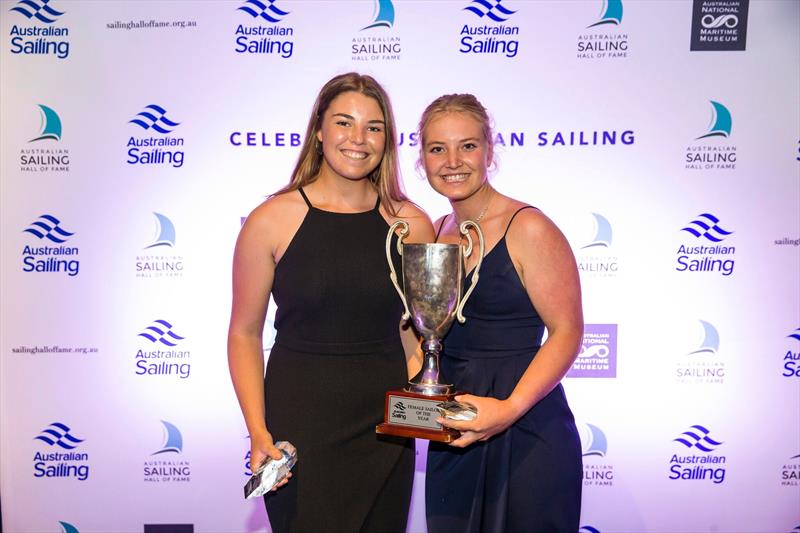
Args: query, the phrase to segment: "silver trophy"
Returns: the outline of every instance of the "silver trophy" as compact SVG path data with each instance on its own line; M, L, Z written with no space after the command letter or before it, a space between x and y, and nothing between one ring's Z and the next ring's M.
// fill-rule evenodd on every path
M484 254L484 238L478 223L468 220L460 224L459 231L467 240L466 245L433 243L429 244L404 244L403 240L409 230L408 223L401 220L394 223L389 230L386 241L386 254L390 270L390 277L403 303L404 308L403 321L410 318L423 339L422 347L424 355L422 368L403 391L387 391L385 423L378 426L377 432L450 442L453 433L434 421L440 412L436 406L442 401L451 400L454 394L453 385L441 382L439 359L443 339L455 319L464 323L463 308L478 282L480 269ZM468 290L462 295L465 259L470 257L474 250L470 228L474 229L478 237L479 253ZM396 248L402 259L403 290L399 285L391 254L392 236L399 230ZM405 431L398 430L396 426L406 427Z

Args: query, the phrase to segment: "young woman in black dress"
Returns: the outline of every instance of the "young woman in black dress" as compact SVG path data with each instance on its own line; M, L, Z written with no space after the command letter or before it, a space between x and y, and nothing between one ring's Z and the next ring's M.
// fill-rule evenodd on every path
M464 309L465 324L454 323L443 344L442 376L458 390L469 392L455 399L477 406L477 417L470 422L440 421L462 433L450 446L434 443L429 446L426 483L426 508L429 533L548 532L574 533L579 527L582 470L580 440L560 381L573 363L580 345L583 327L579 278L571 248L557 227L540 210L495 191L486 176L493 159L492 134L486 110L473 95L446 95L434 101L424 112L420 123L422 164L433 189L449 199L453 212L435 222L439 242L459 243L458 223L469 218L479 223L486 239L486 252L480 271L480 279ZM544 329L548 330L547 342L541 343ZM471 257L466 271L474 267L475 259Z
M413 441L377 438L374 427L383 419L384 392L403 385L420 367L413 331L400 329L401 303L389 280L384 244L390 224L400 217L410 223L409 242L431 242L434 232L428 216L406 198L399 183L395 123L387 94L372 77L351 73L332 78L320 91L312 111L300 156L289 185L258 206L247 219L237 240L233 269L233 302L228 342L228 357L231 376L251 439L251 466L256 467L266 456L281 457L273 442L286 439L296 447L299 456L291 479L264 499L274 532L312 532L405 531L414 469ZM276 339L264 374L262 334L270 293L276 301Z

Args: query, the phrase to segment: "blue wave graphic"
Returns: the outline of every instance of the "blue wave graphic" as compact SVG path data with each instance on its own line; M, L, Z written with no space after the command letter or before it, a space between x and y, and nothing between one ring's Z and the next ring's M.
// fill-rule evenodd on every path
M29 19L34 18L39 21L49 24L55 23L57 18L65 14L64 12L59 12L49 5L50 0L21 0L9 11L15 11L22 14Z
M373 23L364 27L361 31L372 28L379 27L384 27L389 28L393 27L395 16L393 4L391 0L375 0L376 10L376 14Z
M589 431L588 432L587 441L584 447L583 456L594 456L605 457L607 453L607 440L602 430L591 424L585 424Z
M36 436L33 440L40 440L51 446L56 445L64 449L71 450L76 448L76 446L85 440L74 437L70 433L71 429L63 423L57 422L53 422L48 427L41 431L40 435Z
M510 16L517 12L513 11L500 4L502 0L472 0L471 4L475 4L464 8L464 9L473 13L482 18L485 16L496 22L504 22L508 20Z
M601 25L610 24L617 25L621 24L623 15L623 9L622 0L604 0L603 4L603 8L601 12L601 16L599 21L589 26L589 28Z
M689 431L684 432L680 435L686 436L687 438L680 437L672 440L682 444L689 448L695 447L705 452L710 452L723 443L715 440L709 437L709 430L702 426L698 425L691 426Z
M601 533L599 530L591 526L586 525L588 526L582 526L578 531L578 533Z
M166 110L160 106L153 104L145 106L145 110L135 116L143 118L134 118L128 122L133 123L141 127L146 130L151 128L160 133L165 134L172 132L180 123L175 122L166 117Z
M158 319L153 322L158 325L147 326L146 331L137 335L145 338L154 343L159 342L167 346L173 347L177 345L177 342L171 342L176 341L184 340L185 338L178 335L171 331L172 325L166 321L161 319ZM149 331L155 333L155 336L147 332Z
M37 104L42 112L42 123L40 135L28 142L33 142L46 139L53 139L57 141L61 141L62 131L62 126L61 121L57 113L52 109L41 104Z
M693 221L686 227L680 231L686 231L698 238L703 237L712 242L720 242L733 233L722 228L718 225L719 219L712 214L708 213L699 214L698 219Z
M48 214L43 214L27 228L22 232L28 232L40 239L46 238L52 242L60 244L65 242L75 234L65 230L60 227L60 220L53 216Z
M594 247L610 247L612 240L612 229L608 220L600 214L592 213L595 220L595 224L596 228L595 235L591 242L580 249L584 249Z
M800 341L800 328L797 328L794 332L788 335L787 338L793 338L796 340Z
M713 325L706 321L700 320L702 326L704 331L703 339L700 346L697 350L690 352L689 355L704 353L716 354L719 348L719 344L720 344L718 331Z
M62 528L62 532L60 533L79 533L79 530L73 525L67 522L61 521L59 521L59 525L60 524Z
M712 118L708 133L697 138L700 139L717 136L726 137L730 135L732 128L732 118L730 112L725 106L718 102L710 101L712 105Z
M162 420L161 423L163 424L165 431L165 436L164 443L161 449L150 455L156 455L164 453L181 453L183 445L181 432L179 431L177 427L170 423Z
M281 21L281 17L288 16L289 12L284 11L275 6L275 0L267 0L267 3L257 0L247 0L243 5L236 9L244 12L255 18L262 18L271 23L277 23Z
M175 246L176 237L174 225L165 215L153 212L157 220L157 236L154 243L144 248L147 249L162 246L172 247Z

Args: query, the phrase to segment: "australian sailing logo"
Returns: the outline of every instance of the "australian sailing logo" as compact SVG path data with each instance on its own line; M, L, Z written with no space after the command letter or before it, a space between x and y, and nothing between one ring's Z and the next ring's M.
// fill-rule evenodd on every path
M28 19L29 25L13 24L10 32L11 40L11 53L17 55L52 55L59 59L66 59L70 53L69 28L57 25L59 18L66 13L56 7L56 2L52 0L20 0L10 11Z
M86 452L76 451L86 440L73 435L71 427L61 422L53 422L39 433L34 439L48 445L52 451L45 453L36 451L33 460L34 478L74 478L80 481L86 481L90 475L89 456Z
M512 23L507 24L517 10L511 9L509 5L502 4L502 0L473 0L463 9L478 18L481 24L464 24L460 31L459 51L463 54L484 54L499 55L511 58L518 56L520 28Z
M622 0L602 0L602 7L599 19L590 24L578 38L577 47L577 59L608 59L627 58L629 49L629 39L627 34L617 29L622 25L623 15L623 7Z
M694 425L673 440L686 448L686 455L672 454L669 463L669 473L668 478L672 480L684 480L707 481L717 484L723 483L726 476L726 456L718 454L716 450L724 443L715 439L707 428L701 425ZM702 454L690 453L696 450Z
M724 276L729 276L734 272L736 246L727 246L721 243L734 233L722 227L720 219L711 213L702 213L680 230L696 238L701 244L693 246L680 243L677 253L677 261L676 272L716 272Z
M729 109L721 103L711 100L711 119L707 131L694 140L702 142L687 147L685 158L685 169L690 170L709 170L713 169L724 170L732 170L736 168L737 156L737 150L736 146L727 142L731 135L733 121ZM707 142L717 139L717 142Z
M156 228L154 236L151 240L136 257L135 268L137 278L174 278L183 276L184 268L184 260L182 255L174 251L176 247L176 231L173 222L166 216L160 213L154 212Z
M400 37L394 32L395 16L395 10L392 0L374 0L374 13L371 22L361 28L360 33L351 39L351 61L395 61L401 59L402 46Z
M276 0L246 0L236 10L250 17L249 24L239 23L235 31L235 44L234 51L240 54L253 54L263 56L273 55L286 59L292 57L294 49L294 27L280 24L290 13L277 5Z
M154 136L131 136L128 141L127 164L138 165L168 164L175 168L182 167L184 162L184 138L170 135L180 124L168 118L166 109L156 104L149 104L128 122L149 133L154 131L160 135Z
M135 365L135 374L143 376L173 376L183 379L189 378L191 371L191 351L183 348L182 342L185 338L174 331L171 323L163 319L157 319L137 335L150 342L152 346L150 350L138 349L134 357Z
M20 172L68 172L70 161L69 149L61 145L62 135L62 122L57 112L49 106L38 104L41 120L38 134L28 141L28 147L20 149Z
M22 252L23 271L33 273L64 273L71 277L77 276L80 270L79 253L79 248L74 246L66 246L67 241L76 234L61 227L61 221L55 216L48 214L43 214L30 224L23 232L32 235L45 244L41 246L35 246L25 245Z

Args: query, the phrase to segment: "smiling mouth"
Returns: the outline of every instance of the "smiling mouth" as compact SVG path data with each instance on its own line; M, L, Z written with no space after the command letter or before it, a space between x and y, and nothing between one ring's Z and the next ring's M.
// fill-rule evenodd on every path
M367 154L364 152L355 151L347 150L341 150L342 155L350 159L357 160L362 160L367 158Z
M441 175L442 180L448 183L459 183L467 180L469 173L462 173L458 174L451 174Z

